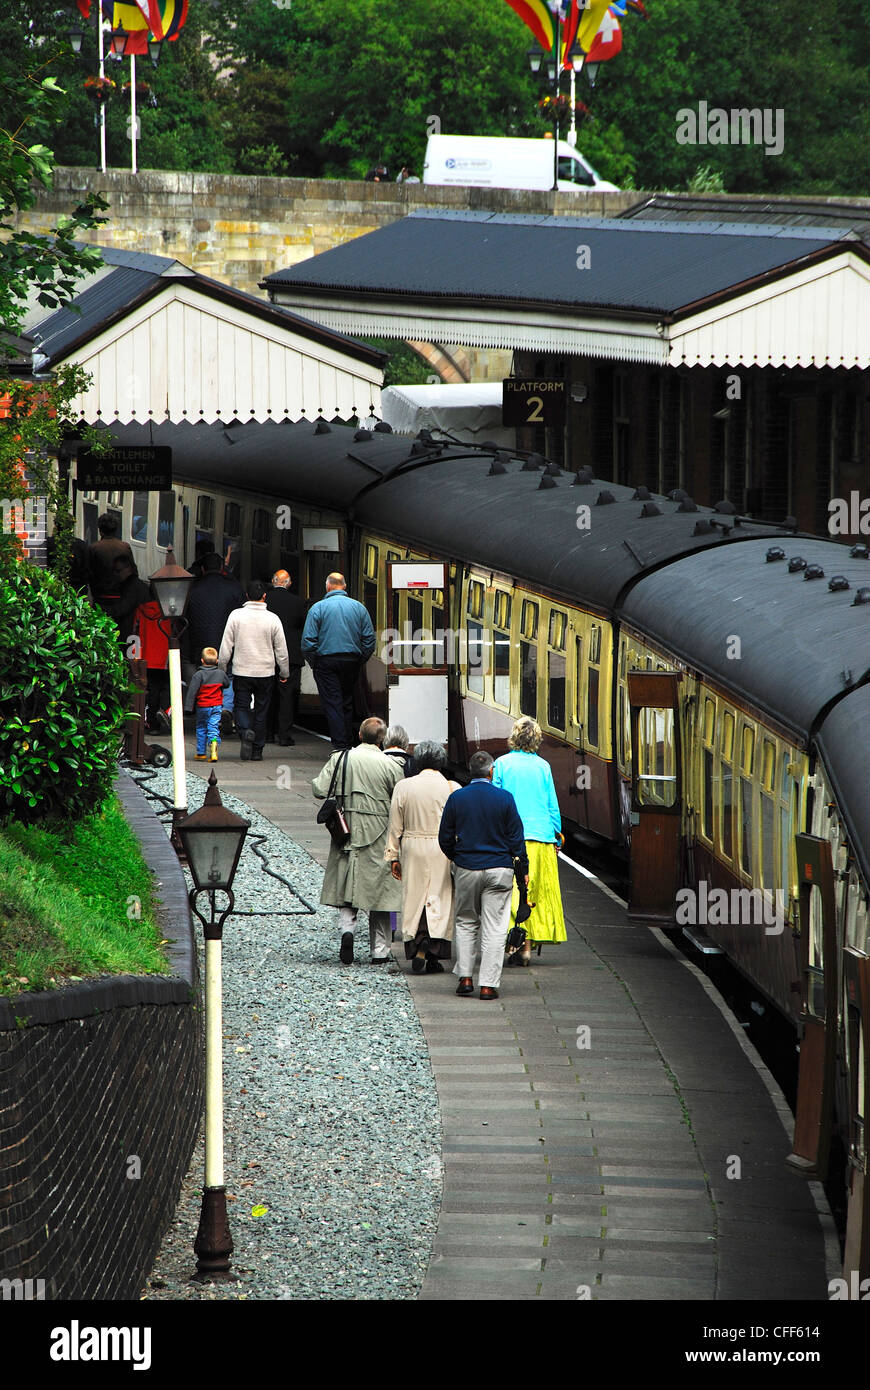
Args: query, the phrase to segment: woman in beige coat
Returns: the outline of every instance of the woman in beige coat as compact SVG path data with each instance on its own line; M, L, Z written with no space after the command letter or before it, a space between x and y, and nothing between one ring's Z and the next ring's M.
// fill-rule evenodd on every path
M442 958L450 959L453 934L453 886L450 861L443 855L438 843L438 832L445 803L458 784L447 780L442 771L446 764L446 756L440 744L427 741L416 745L414 760L418 773L397 783L392 798L385 856L395 878L402 881L402 929L406 958L411 959L413 973L443 973Z

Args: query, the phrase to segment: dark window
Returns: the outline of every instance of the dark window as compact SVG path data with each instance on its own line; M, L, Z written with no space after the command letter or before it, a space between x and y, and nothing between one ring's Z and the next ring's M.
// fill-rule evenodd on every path
M132 520L131 525L131 540L143 543L147 543L148 535L148 511L150 494L146 492L133 492Z
M741 778L741 840L740 866L747 874L752 872L752 782L745 778Z
M174 491L165 491L158 494L157 546L163 548L167 548L174 545L174 533L176 501Z
M373 625L376 629L377 625L377 582L366 579L363 586L363 601Z
M703 751L703 807L702 824L703 832L707 839L712 840L713 836L713 752L705 747Z
M775 875L774 862L775 858L774 819L774 803L772 797L761 794L762 873L762 886L766 889L773 891L775 887Z
M215 499L201 494L197 499L196 512L196 526L207 531L214 529L215 521Z
M511 649L509 632L495 629L493 633L494 644L493 653L493 697L495 703L505 708L510 708L510 657Z
M98 505L91 503L85 503L83 506L83 538L89 544L93 544L97 542L98 538L98 532L97 521L99 513Z
M521 713L533 718L537 718L537 682L538 648L536 642L521 642L520 647L521 669L521 696L520 703Z
M731 766L723 761L721 765L722 789L721 818L721 837L723 854L730 859L733 853L732 812L733 778Z
M588 692L586 742L598 747L599 738L599 669L590 666L588 670Z
M271 515L267 509L258 508L253 510L252 527L252 543L259 545L265 545L269 543L271 536Z
M469 691L476 694L483 695L484 691L484 660L483 627L478 623L468 619L467 624L467 682Z
M564 730L566 713L566 660L563 654L550 651L548 659L548 710L547 719L550 726Z

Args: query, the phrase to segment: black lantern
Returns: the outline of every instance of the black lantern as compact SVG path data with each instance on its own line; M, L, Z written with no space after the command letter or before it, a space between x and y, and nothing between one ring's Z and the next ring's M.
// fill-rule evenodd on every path
M122 27L112 31L110 45L111 54L120 61L125 55L131 35Z
M81 53L84 37L85 39L85 31L78 26L74 26L68 30L68 36L73 53L77 55Z
M175 562L173 549L169 547L167 551L167 563L150 578L163 618L182 618L185 611L191 587L195 577Z
M203 806L199 810L178 823L177 828L195 885L194 892L220 890L230 892L244 842L250 823L224 807L217 786L217 780L212 770Z
M153 35L149 35L147 46L152 65L156 68L159 63L162 51L163 40L155 38Z

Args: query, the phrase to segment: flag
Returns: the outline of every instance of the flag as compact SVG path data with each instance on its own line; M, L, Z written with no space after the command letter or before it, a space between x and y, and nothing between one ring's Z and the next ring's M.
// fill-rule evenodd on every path
M90 0L77 0L77 5L81 15L84 20L88 20L90 16Z
M563 24L561 54L562 52L562 67L568 69L571 65L569 55L576 39L580 17L580 7L579 0L571 0L570 8Z
M158 0L134 0L153 36L161 41L164 37L161 7Z
M606 14L599 30L587 55L587 62L591 64L606 61L616 56L621 51L623 41L622 30L618 20L615 16L611 7Z
M554 46L554 35L552 15L543 0L507 0L507 2L527 26L543 49L547 52L552 53Z
M577 46L586 54L592 44L610 5L611 0L589 0L579 24L577 32Z
M171 41L176 41L179 32L186 22L188 11L188 0L162 0L162 17L165 37Z

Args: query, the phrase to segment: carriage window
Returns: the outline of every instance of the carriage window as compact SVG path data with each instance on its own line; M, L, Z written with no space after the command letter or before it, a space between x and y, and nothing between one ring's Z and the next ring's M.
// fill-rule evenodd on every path
M587 713L586 742L597 747L599 742L599 722L598 718L599 704L599 670L591 665L588 670Z
M124 500L124 491L111 490L107 492L107 507L122 508Z
M482 696L484 692L484 658L483 629L480 623L475 622L469 619L467 623L467 685L469 692Z
M765 738L763 745L762 770L762 786L768 790L772 791L774 785L775 771L775 749L773 743Z
M520 645L521 677L520 704L521 714L537 719L537 682L538 650L537 643L522 641Z
M747 776L751 776L753 770L755 737L754 730L747 726L743 728L742 745L742 767Z
M559 651L564 651L566 647L567 616L564 612L553 609L550 616L549 633L549 645Z
M720 766L721 775L720 794L720 835L722 852L726 858L731 859L733 854L733 772L731 760L733 755L734 717L725 711L722 715L720 742L721 761Z
M237 579L240 573L241 564L240 543L242 528L242 516L240 504L227 502L224 509L224 526L222 548L222 552L225 557L229 556L227 563L228 569Z
M271 517L268 509L258 508L253 510L252 525L252 540L254 544L262 545L269 543L271 536Z
M740 780L741 798L741 818L740 866L747 874L752 872L752 781L742 776Z
M600 626L593 624L590 629L589 646L589 661L597 665L600 663L601 629Z
M91 503L85 503L83 507L83 539L89 544L93 544L97 542L98 538L98 529L97 522L99 510L98 505Z
M388 600L388 615L389 621L388 625L398 632L400 628L400 607L401 591L392 588ZM401 557L399 553L387 549L386 558L387 565L392 564L400 561Z
M445 622L444 603L444 595L443 590L437 589L432 591L432 608L431 613L432 635L437 644L433 647L433 663L440 666L447 664L444 627Z
M482 618L484 609L484 586L482 582L476 581L470 581L468 586L467 611L469 616L475 618Z
M377 583L369 579L364 579L363 586L363 603L376 630L378 621L377 608L377 598L378 594Z
M173 491L163 491L158 494L157 545L161 548L167 548L174 545L175 505L176 499Z
M673 710L669 708L644 707L639 710L638 720L637 781L637 797L641 805L664 807L674 805L676 798L676 775L666 768L666 750L673 749L674 737L674 725ZM667 756L667 765L670 769L671 757Z
M713 746L715 723L715 701L705 697L703 717L702 780L702 834L712 842L713 838L713 803L714 765Z
M131 526L131 541L146 543L148 538L148 511L150 494L146 492L133 492L133 502Z
M580 637L575 637L575 722L579 725L584 725L585 716L583 674L582 665L582 650L583 642Z
M548 655L548 705L547 720L551 727L564 730L566 713L566 657L561 653L550 651Z
M408 628L412 646L405 647L405 664L417 667L432 665L432 633L424 627L424 605L422 599L409 594L407 602Z
M215 499L201 494L197 499L196 512L196 526L205 530L213 530L215 523Z
M775 819L773 798L762 791L761 800L762 868L762 887L770 891L775 889Z
M510 708L510 657L511 653L510 628L512 603L510 594L497 590L494 597L493 648L493 698L495 703L505 708Z
M374 545L365 545L364 568L364 576L369 579L376 580L378 569L378 547Z
M538 623L538 604L532 601L525 600L522 605L521 626L522 636L530 640L537 639Z

